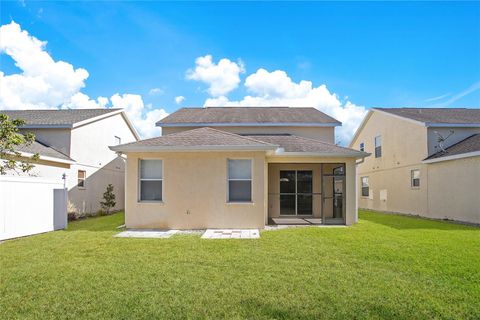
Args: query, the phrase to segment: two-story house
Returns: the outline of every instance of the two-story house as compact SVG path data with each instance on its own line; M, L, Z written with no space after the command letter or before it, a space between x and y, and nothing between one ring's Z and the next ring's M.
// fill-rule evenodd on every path
M126 192L126 227L131 228L160 228L183 229L208 228L263 228L267 223L342 224L350 225L357 221L356 193L356 160L369 155L364 152L334 145L334 129L340 122L313 108L265 107L214 107L210 108L182 108L157 123L162 129L162 136L155 138L112 147L114 151L124 153L127 157Z
M36 141L28 146L23 146L18 150L26 157L38 153L40 157L30 175L56 180L64 178L65 187L68 188L68 198L79 213L93 213L100 209L100 202L108 184L113 184L117 203L114 210L124 209L124 187L125 165L124 160L108 147L139 140L138 134L124 112L120 109L76 109L72 110L0 110L0 113L6 114L13 119L23 119L26 123L19 131L34 133Z
M440 219L449 219L472 223L480 223L480 110L459 108L376 108L369 111L353 138L350 147L369 152L373 155L359 163L357 168L358 190L358 203L360 208L416 215Z

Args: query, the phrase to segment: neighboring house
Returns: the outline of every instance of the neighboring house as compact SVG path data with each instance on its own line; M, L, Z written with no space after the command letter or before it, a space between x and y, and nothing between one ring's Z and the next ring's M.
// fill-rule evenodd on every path
M22 119L26 121L25 125L21 127L21 132L32 132L35 136L36 141L30 146L23 146L18 150L26 157L36 153L40 154L40 159L29 174L35 176L56 180L61 180L65 173L65 185L68 189L68 199L76 207L79 212L88 213L95 212L100 209L100 202L109 182L113 185L117 203L114 210L124 209L124 183L125 167L124 160L108 148L110 146L139 140L137 133L124 112L120 109L79 109L77 110L20 110L16 111L4 110L0 111L13 119Z
M304 222L351 225L357 221L356 193L355 180L356 160L365 157L367 153L334 145L334 129L340 122L313 108L263 107L216 107L212 108L183 108L156 123L162 128L163 136L110 148L127 155L126 200L126 227L131 228L173 228L177 229L212 228L263 228L268 222Z
M357 169L359 207L384 211L418 215L431 218L448 219L480 224L480 110L447 108L440 109L420 108L400 108L394 109L376 108L370 110L355 135L350 146L373 154L360 163Z

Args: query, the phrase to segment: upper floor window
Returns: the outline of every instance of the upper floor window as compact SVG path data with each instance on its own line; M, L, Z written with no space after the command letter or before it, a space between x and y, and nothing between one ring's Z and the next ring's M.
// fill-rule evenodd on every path
M359 150L363 152L364 152L365 148L364 142L361 142L359 146Z
M163 197L163 160L140 160L139 164L140 166L140 178L139 185L140 189L139 196L140 201L162 201Z
M416 169L412 170L411 171L411 187L415 187L416 188L420 187L420 170Z
M77 177L78 175L78 178L77 187L81 188L85 188L86 186L86 171L82 170L78 170Z
M228 159L228 202L252 202L252 160L248 159L240 159L232 160Z
M121 143L121 138L117 136L113 137L115 138L115 145L120 145Z
M378 158L382 156L382 147L381 136L376 136L375 139L374 144L375 142L375 158Z
M368 197L369 195L369 177L361 177L361 195L365 197Z

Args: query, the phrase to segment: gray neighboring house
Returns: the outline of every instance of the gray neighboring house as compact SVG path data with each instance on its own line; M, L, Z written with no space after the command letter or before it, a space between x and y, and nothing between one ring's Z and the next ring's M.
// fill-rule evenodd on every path
M23 156L27 157L36 153L40 154L40 159L29 174L53 180L60 180L65 173L65 185L68 189L68 197L79 213L93 213L100 209L100 202L107 185L111 183L114 187L117 203L114 209L119 210L124 208L124 188L125 164L123 159L108 148L112 146L140 140L138 134L122 109L78 109L74 110L0 110L1 114L6 114L13 119L23 119L27 123L21 128L21 132L33 132L37 140L29 146L24 146L19 149Z

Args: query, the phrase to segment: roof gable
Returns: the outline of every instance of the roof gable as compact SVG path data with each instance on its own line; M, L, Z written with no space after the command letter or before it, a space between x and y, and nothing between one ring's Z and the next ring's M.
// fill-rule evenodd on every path
M287 125L310 126L337 126L342 124L339 121L314 108L276 107L207 107L205 108L184 108L180 109L161 120L156 123L157 126L165 127L180 126L213 126L217 125L244 126L283 126Z

